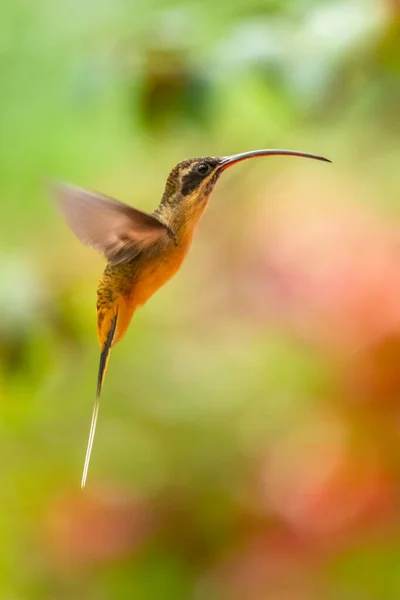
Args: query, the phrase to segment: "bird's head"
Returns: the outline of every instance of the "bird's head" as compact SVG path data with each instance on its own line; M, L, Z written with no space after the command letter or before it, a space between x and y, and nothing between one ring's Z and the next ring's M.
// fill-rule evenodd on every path
M193 158L182 161L173 168L168 176L161 204L157 212L169 221L176 221L180 226L192 222L197 222L204 210L208 200L221 174L228 168L246 159L267 156L291 156L308 158L328 162L329 160L320 156L296 151L272 149L263 149L228 156Z

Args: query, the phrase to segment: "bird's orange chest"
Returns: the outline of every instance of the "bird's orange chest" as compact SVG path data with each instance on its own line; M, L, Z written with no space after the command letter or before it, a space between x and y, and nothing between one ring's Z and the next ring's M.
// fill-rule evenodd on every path
M141 264L132 290L131 299L135 306L141 306L161 287L171 279L178 271L188 251L188 245L181 243L178 247L174 246L170 247L167 251L153 257L147 258Z

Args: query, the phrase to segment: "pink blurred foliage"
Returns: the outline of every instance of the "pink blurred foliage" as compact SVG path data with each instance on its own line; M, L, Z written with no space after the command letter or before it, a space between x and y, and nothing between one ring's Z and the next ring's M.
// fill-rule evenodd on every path
M259 493L267 511L272 511L288 526L314 546L319 552L323 549L329 552L347 544L361 534L381 528L395 517L397 502L395 476L387 467L385 457L377 444L366 436L361 436L347 421L326 409L311 422L304 422L297 431L284 436L273 445L261 464Z
M309 418L303 417L298 427L272 440L269 446L256 462L254 485L247 481L239 500L242 512L241 522L243 538L239 535L210 575L211 586L221 591L221 597L233 600L310 600L324 598L324 567L333 557L363 540L375 540L398 528L398 503L396 473L388 467L387 458L378 441L358 429L346 415L342 415L333 407L320 409Z
M400 334L400 272L398 268L400 256L400 229L392 226L363 206L359 193L343 182L321 181L294 177L276 181L271 191L274 203L263 201L249 232L249 262L245 267L251 267L251 277L257 286L257 279L268 280L269 304L264 294L252 293L250 284L249 303L254 303L254 308L273 307L280 318L297 334L318 344L341 352L345 349L356 350L394 333Z
M277 526L271 529L258 533L251 539L242 543L234 550L230 550L209 576L212 585L220 591L221 597L233 600L263 600L267 598L271 600L311 600L319 597L321 586L317 572L318 560L312 554L306 542L291 531L284 527Z
M242 313L269 329L278 328L306 342L332 360L337 369L338 381L354 402L372 401L376 404L399 407L400 381L399 359L400 355L400 228L367 208L360 182L331 180L328 176L317 178L292 176L275 180L261 200L247 229L240 259L233 268Z
M61 568L78 569L120 559L139 552L154 530L154 520L146 503L116 489L98 489L65 491L57 497L53 498L46 515L45 524L46 545L54 563Z

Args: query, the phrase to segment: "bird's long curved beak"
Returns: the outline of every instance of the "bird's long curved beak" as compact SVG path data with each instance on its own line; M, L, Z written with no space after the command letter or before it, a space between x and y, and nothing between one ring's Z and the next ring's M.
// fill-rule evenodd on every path
M308 158L331 163L329 159L313 154L297 151L278 149L262 149L260 150L255 150L224 157L220 158L220 166L221 170L225 170L227 168L244 160L257 157L268 156L290 156Z

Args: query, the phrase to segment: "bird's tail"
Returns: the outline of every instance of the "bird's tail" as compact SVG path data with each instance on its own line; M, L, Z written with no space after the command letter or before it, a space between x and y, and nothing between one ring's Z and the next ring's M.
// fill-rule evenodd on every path
M110 352L114 339L117 324L118 312L116 312L110 323L100 356L100 361L98 373L96 398L93 409L89 435L87 448L81 484L81 488L85 488L93 443L96 429L101 391L104 378L107 368Z
M126 332L134 311L134 304L129 300L129 296L116 295L110 302L107 294L104 294L104 288L100 286L99 291L97 317L98 337L101 350L97 382L97 393L93 409L87 448L81 484L82 489L85 487L95 433L99 409L99 403L102 387L108 364L111 349L113 345L122 339Z

